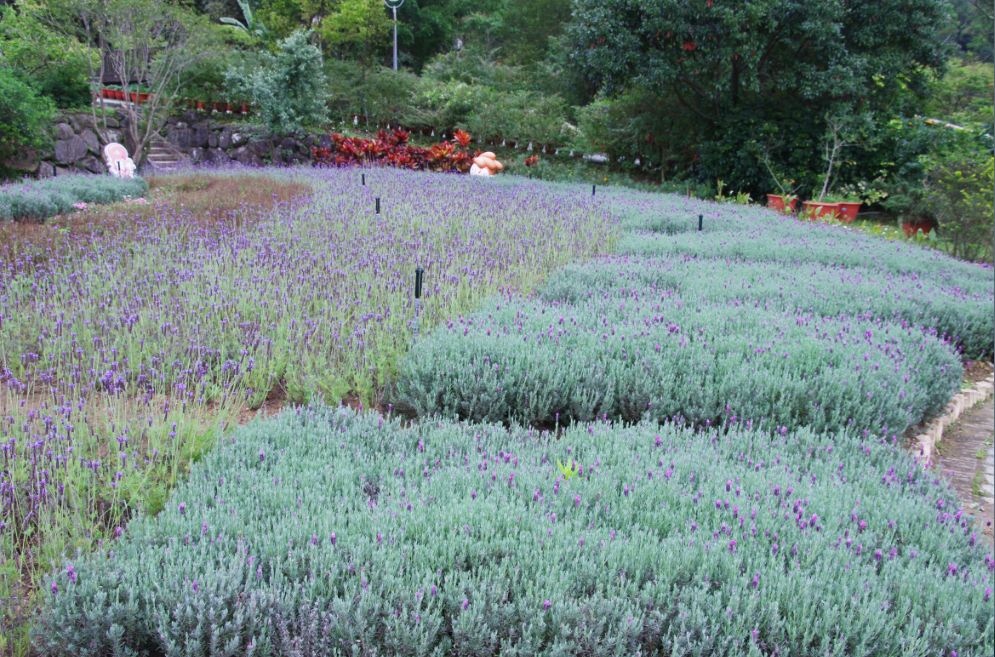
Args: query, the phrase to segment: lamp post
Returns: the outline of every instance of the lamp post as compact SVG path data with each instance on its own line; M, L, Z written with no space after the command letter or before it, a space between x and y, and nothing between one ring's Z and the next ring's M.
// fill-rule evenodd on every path
M385 5L392 10L393 18L393 70L398 71L397 35L397 11L403 4L405 0L384 0Z

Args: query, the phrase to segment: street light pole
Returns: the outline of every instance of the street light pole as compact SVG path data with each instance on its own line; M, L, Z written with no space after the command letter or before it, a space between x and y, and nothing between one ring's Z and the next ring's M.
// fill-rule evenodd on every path
M403 4L405 0L384 0L385 5L392 10L393 18L393 69L396 73L398 69L397 31L397 11Z

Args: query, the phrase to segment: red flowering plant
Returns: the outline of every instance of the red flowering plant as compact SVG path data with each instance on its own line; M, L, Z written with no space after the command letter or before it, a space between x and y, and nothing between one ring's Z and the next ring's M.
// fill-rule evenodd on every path
M336 133L331 135L332 144L328 147L316 147L312 149L313 165L318 166L350 166L367 163L382 163L394 167L421 170L427 169L443 172L465 172L469 170L475 153L466 150L472 140L468 132L456 130L452 140L444 141L427 148L415 146L408 143L409 132L401 128L391 131L379 130L374 139L346 136Z

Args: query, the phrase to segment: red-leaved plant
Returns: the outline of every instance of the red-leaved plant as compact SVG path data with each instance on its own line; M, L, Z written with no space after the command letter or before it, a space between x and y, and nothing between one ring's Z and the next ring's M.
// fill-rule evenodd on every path
M443 172L468 172L476 154L466 150L471 140L470 134L457 129L452 140L444 141L427 148L415 146L408 143L409 133L401 128L391 131L379 130L374 139L350 137L337 133L331 134L332 146L312 148L313 166L333 166L337 167L376 163L415 170L429 170Z

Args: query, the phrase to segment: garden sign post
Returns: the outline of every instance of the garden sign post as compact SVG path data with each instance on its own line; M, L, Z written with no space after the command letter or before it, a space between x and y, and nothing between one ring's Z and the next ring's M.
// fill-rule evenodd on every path
M397 11L403 4L405 0L384 0L385 5L392 10L393 18L393 69L396 73L398 69L397 33Z

